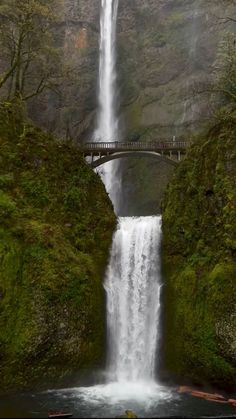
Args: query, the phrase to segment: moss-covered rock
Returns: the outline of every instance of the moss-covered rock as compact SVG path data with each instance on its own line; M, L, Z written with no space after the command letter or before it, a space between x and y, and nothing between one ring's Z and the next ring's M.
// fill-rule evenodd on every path
M74 369L97 365L102 361L104 350L104 299L102 279L107 259L113 231L116 221L111 203L99 176L94 173L84 161L78 149L72 144L57 140L19 118L19 108L9 104L0 107L0 258L0 372L1 376L0 391L18 387L22 388L46 379L63 377Z
M198 140L191 148L186 159L182 162L169 186L163 202L163 254L166 283L166 322L165 345L167 367L176 373L201 381L205 380L215 384L231 387L235 386L236 368L236 282L236 252L235 247L236 231L236 118L235 113L230 115L226 114L225 119Z
M126 413L120 416L117 416L117 418L137 418L136 414L131 410L127 410L124 412Z

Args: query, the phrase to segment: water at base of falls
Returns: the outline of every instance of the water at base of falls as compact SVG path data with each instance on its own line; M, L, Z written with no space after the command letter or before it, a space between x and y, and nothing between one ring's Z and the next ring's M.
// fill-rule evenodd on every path
M135 384L115 383L85 387L70 388L62 390L51 390L46 392L12 395L7 399L2 398L0 401L0 417L5 418L17 418L21 417L38 418L48 417L48 411L57 411L72 412L74 418L114 418L124 414L125 410L132 410L140 418L168 418L179 417L183 418L210 417L235 418L235 408L227 404L221 404L215 403L202 399L191 397L176 392L176 387L169 388L152 383L147 384L139 382Z

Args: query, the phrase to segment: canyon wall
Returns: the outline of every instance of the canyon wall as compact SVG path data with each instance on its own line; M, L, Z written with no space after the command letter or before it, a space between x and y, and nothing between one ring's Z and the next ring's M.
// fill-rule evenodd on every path
M111 203L100 178L85 163L77 148L70 143L60 141L29 124L21 114L22 108L15 103L11 107L8 103L0 106L0 217L1 221L0 230L0 372L1 376L0 393L8 391L46 383L54 385L80 368L101 366L104 360L105 348L105 329L104 314L105 298L103 286L103 279L116 220Z
M117 62L119 94L117 99L119 103L121 138L132 140L153 140L161 138L170 139L174 136L189 139L193 132L199 131L209 120L211 113L211 103L207 94L198 95L196 86L213 78L219 45L224 36L224 31L231 29L231 24L221 19L232 12L231 2L192 0L120 0L118 18ZM100 2L96 0L62 0L58 6L60 21L55 27L58 43L62 48L65 61L73 70L71 75L63 84L61 98L50 92L30 103L31 114L36 122L47 129L67 138L72 138L78 141L87 141L91 139L96 122L98 65L99 47L99 30ZM120 212L124 214L136 213L145 215L159 211L160 199L173 171L172 167L155 160L136 159L122 162L123 205Z
M187 157L177 170L167 189L163 203L163 259L165 283L165 310L164 347L165 361L168 369L182 376L188 377L198 382L207 382L235 391L236 353L236 297L235 286L236 264L236 188L236 147L235 138L236 116L235 112L229 113L206 134L201 136L189 150Z

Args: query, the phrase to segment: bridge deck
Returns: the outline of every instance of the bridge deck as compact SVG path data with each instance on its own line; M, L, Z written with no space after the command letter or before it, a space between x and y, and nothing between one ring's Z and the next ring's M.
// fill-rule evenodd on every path
M188 148L191 142L181 141L165 141L143 142L121 142L115 141L117 142L100 142L86 143L81 146L82 151L92 153L94 152L99 153L103 153L129 151L158 151L156 152L165 151L173 151L184 150Z

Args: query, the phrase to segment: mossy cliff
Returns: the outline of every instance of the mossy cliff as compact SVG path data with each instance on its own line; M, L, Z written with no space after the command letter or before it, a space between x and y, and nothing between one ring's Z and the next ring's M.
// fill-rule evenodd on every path
M172 182L170 183L163 202L163 260L166 285L165 290L165 345L166 366L173 372L200 382L205 380L210 383L232 388L236 386L236 222L236 114L228 116L192 146L187 157L178 168Z
M17 106L4 104L0 108L0 289L0 392L13 388L22 388L49 379L59 379L74 370L83 367L95 366L100 363L104 355L104 298L102 279L116 221L111 203L100 179L85 163L79 151L73 144L60 141L25 122Z

